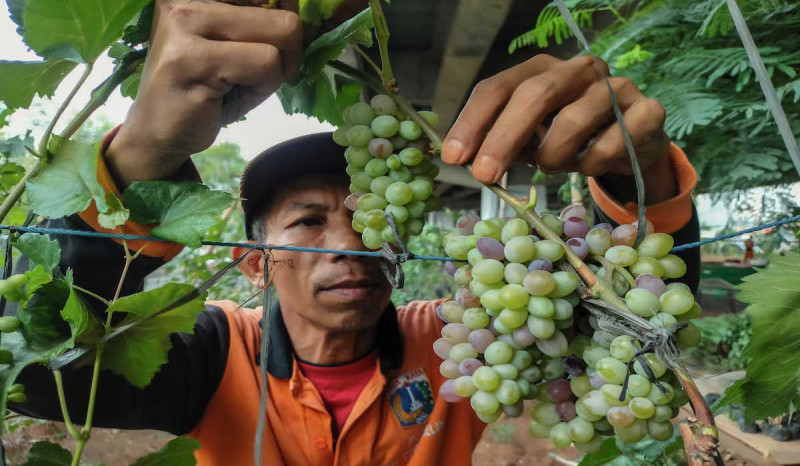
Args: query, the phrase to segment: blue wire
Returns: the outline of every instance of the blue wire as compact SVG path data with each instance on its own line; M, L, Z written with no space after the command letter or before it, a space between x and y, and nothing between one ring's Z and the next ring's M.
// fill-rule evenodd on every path
M674 252L699 247L703 245L722 240L769 228L786 224L800 221L800 215L746 229L739 231L692 243L677 246L673 248L671 252Z

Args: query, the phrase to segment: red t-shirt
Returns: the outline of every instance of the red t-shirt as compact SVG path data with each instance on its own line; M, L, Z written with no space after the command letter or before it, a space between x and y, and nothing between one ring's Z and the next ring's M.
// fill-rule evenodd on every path
M337 436L342 429L360 394L374 373L377 362L377 351L372 351L365 356L352 362L335 365L316 365L297 359L299 366L303 373L313 384L319 392L328 411L334 419L336 428L335 432Z

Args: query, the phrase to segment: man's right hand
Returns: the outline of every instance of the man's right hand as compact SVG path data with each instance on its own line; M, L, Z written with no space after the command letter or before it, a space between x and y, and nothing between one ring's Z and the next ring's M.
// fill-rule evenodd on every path
M169 177L193 154L208 148L214 141L222 125L231 123L262 102L295 73L302 56L303 40L302 23L295 12L194 0L158 0L149 51L137 97L123 125L105 153L109 168L122 189L134 181L163 179Z

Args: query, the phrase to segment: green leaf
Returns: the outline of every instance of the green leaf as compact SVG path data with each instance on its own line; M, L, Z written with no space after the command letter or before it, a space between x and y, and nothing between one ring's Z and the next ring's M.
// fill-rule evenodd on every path
M27 153L26 147L33 147L34 141L29 129L24 136L16 136L0 141L0 153L10 158L25 156Z
M23 466L68 466L71 464L72 456L71 452L67 450L63 447L57 444L46 441L39 441L31 446L28 454L28 458Z
M122 36L124 27L142 8L149 0L117 0L112 2L105 0L28 0L24 13L25 41L39 56L48 57L56 55L62 57L68 56L63 51L68 50L74 51L83 63L93 62L105 49ZM68 54L74 60L74 54Z
M138 66L134 73L127 77L120 85L120 92L123 97L128 97L132 99L135 99L138 93L138 89L141 81L143 68L143 64Z
M233 199L229 194L222 191L213 191L203 185L191 182L146 181L148 182L134 182L124 193L125 202L130 210L132 220L141 224L159 223L150 234L193 247L199 247L204 233L216 223L220 214L231 205Z
M150 1L125 28L121 40L125 43L132 46L145 43L149 41L154 13L154 1Z
M25 6L27 0L6 0L11 20L18 26L17 31L20 36L24 35L24 25L23 18L24 14Z
M800 383L800 341L797 337L800 332L800 253L791 252L784 256L774 255L769 258L769 266L744 278L737 299L747 304L746 313L752 317L752 336L743 353L751 359L746 372L746 377L730 387L715 405L715 410L734 402L742 405L747 422L780 415L788 412L792 403L796 405L800 402L797 388Z
M68 299L60 313L61 317L68 323L71 331L71 336L68 348L73 348L76 342L81 343L93 342L102 335L103 330L100 324L77 293L74 288L70 288L70 293Z
M109 340L106 345L102 362L104 367L123 376L132 384L138 387L146 387L160 367L167 362L167 353L171 347L170 334L177 332L192 333L197 314L204 310L205 293L175 309L152 316L152 315L196 289L190 285L170 283L154 290L142 292L119 299L109 307L109 311L129 313L117 328L128 327L126 331Z
M323 69L324 79L318 79L314 83L306 81L295 86L282 86L278 92L284 111L288 114L300 113L315 117L321 121L326 121L336 126L345 124L342 116L345 109L358 102L361 89L361 85L355 82L343 79L337 75L335 81L333 74Z
M615 437L610 437L603 440L601 449L598 453L587 454L583 456L578 466L600 466L605 464L621 455L619 448L617 446Z
M199 441L186 437L181 436L174 439L169 442L156 452L146 455L136 460L131 466L193 466L197 463L193 452L200 447Z
M11 189L15 185L24 177L25 172L25 168L18 164L12 162L8 162L0 166L0 185L7 191Z
M30 350L27 345L20 332L4 333L0 344L0 348L10 351L14 354L14 360L13 364L0 366L0 430L3 430L6 412L6 401L8 389L13 385L18 375L27 365L44 361L40 355Z
M98 222L103 228L112 229L124 224L128 220L130 212L122 203L113 192L108 192L106 199L106 203L109 209L104 213L100 213L98 216Z
M311 24L316 26L320 25L322 21L329 19L333 14L334 10L342 3L342 0L299 0L299 13L301 20L305 23Z
M61 249L58 242L50 239L48 235L26 233L21 236L13 245L34 264L40 264L52 277L52 271L59 265L61 257Z
M41 173L26 183L33 211L48 218L58 218L85 210L94 199L100 213L108 213L110 208L106 201L106 192L97 179L98 158L100 143L90 144L54 136L51 142L50 151L53 155L52 162L43 169Z
M50 283L53 279L52 274L41 265L37 265L36 267L26 272L27 282L25 290L29 298L42 286L47 283Z
M40 62L26 61L0 61L0 99L9 109L22 108L28 108L36 95L43 97L51 97L65 76L75 67L77 63L59 59L54 59Z
M70 287L65 281L57 279L41 285L18 311L17 316L22 321L21 333L29 345L31 350L40 354L43 359L51 359L72 345L70 339L71 333L69 324L61 318L60 312L65 306L70 296Z

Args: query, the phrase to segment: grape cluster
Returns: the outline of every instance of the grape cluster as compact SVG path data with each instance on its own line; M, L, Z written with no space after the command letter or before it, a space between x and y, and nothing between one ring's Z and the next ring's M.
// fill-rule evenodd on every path
M338 128L332 135L336 143L346 147L347 172L351 179L350 194L344 204L354 212L352 225L357 232L361 233L364 244L371 249L379 249L384 242L396 243L394 232L385 217L388 212L392 214L400 238L404 243L409 237L421 234L424 224L424 214L438 208L438 199L432 195L434 186L433 181L439 170L428 153L429 141L423 137L420 126L400 111L389 96L381 94L372 98L370 104L359 102L344 110L344 119L348 125ZM438 124L438 117L434 112L422 111L418 115L434 127Z
M636 442L648 436L661 441L673 436L671 420L688 400L677 379L654 353L639 353L644 343L629 336L615 335L599 328L597 320L579 305L579 276L562 265L565 252L562 242L540 239L521 218L483 220L469 213L458 220L459 233L446 234L443 240L446 254L459 262L446 263L445 268L459 286L454 300L446 301L436 309L438 317L445 322L441 338L434 342L433 351L443 360L439 370L448 380L440 387L440 396L450 403L468 399L479 418L488 423L496 420L504 413L515 418L524 412L523 400L532 400L530 431L534 437L549 438L556 447L575 446L586 453L599 451L603 436L616 434L623 442ZM648 221L648 234L635 249L636 224L613 228L606 223L589 228L584 207L572 204L558 215L542 214L543 223L563 237L566 244L621 296L634 314L649 318L652 325L671 327L681 321L689 325L676 333L679 347L698 345L700 333L690 321L701 313L687 285L663 281L683 276L687 268L679 257L669 254L674 242L668 234L654 233ZM613 272L610 281L606 276L606 269Z

